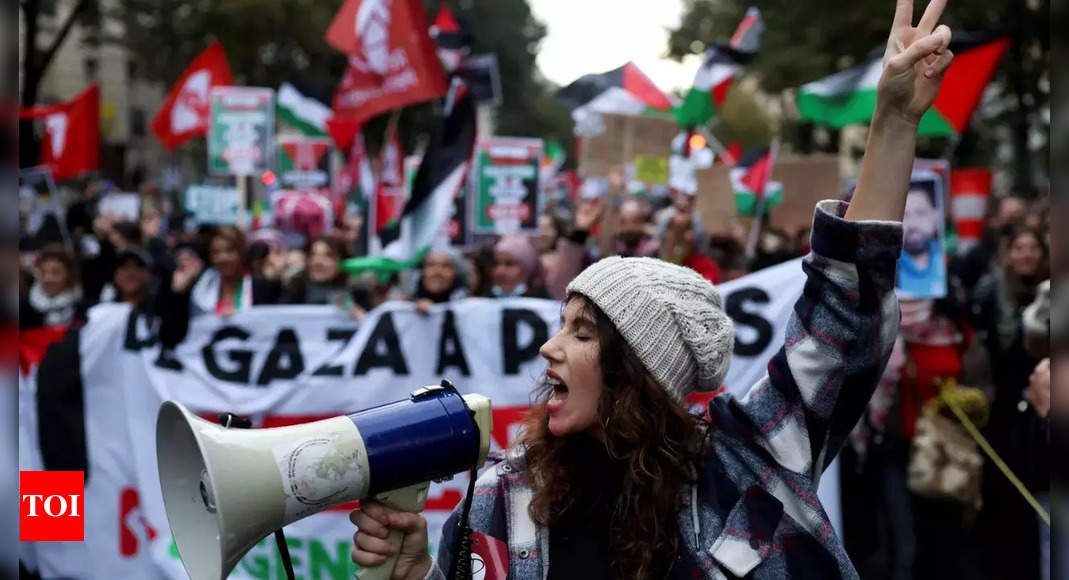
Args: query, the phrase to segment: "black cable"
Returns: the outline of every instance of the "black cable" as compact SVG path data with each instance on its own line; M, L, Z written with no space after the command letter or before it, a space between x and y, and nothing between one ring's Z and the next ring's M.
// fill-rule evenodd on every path
M472 530L468 523L472 504L475 493L475 484L478 476L478 472L481 436L478 423L474 421L474 412L468 411L472 414L476 445L475 454L469 474L469 480L467 494L464 500L460 518L457 524L459 534L447 577L450 580L470 580L472 576L472 562L471 558L472 544ZM443 386L447 386L457 390L452 385L443 380Z
M470 512L477 476L477 470L474 466L470 472L468 490L463 506L460 519L457 525L459 534L447 578L451 580L470 580L472 576L472 561L471 557L472 545L472 528L468 525Z
M280 528L274 531L274 536L277 548L280 554L283 566L286 572L288 580L295 580L295 576L290 555L283 530Z

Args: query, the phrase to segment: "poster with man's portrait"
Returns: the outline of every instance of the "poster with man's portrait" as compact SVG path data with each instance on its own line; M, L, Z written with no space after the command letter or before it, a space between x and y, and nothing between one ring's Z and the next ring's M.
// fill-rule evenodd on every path
M903 299L922 298L940 298L945 296L947 291L947 271L944 238L945 213L944 206L944 179L932 170L916 169L912 172L910 188L907 195L903 223L903 250L898 262L896 289L899 297Z

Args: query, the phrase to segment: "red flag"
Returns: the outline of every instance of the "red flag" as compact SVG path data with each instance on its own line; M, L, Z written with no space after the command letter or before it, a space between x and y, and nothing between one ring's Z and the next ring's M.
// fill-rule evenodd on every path
M428 25L420 0L347 0L326 32L326 40L330 45L349 56L349 65L333 99L333 108L338 116L361 122L382 112L409 104L438 98L446 93L446 81L435 51L435 47L428 34Z
M222 44L216 41L198 55L174 85L166 100L152 122L152 130L167 149L173 149L188 139L205 135L210 125L210 90L217 86L229 86L233 84L230 70Z
M55 105L39 106L20 110L21 118L40 118L44 119L45 133L42 145L42 163L50 167L55 180L69 179L99 168L99 86L95 83L68 102Z
M361 130L362 123L348 119L339 119L335 117L327 118L326 125L327 131L334 141L339 150L346 150L352 142L357 132Z

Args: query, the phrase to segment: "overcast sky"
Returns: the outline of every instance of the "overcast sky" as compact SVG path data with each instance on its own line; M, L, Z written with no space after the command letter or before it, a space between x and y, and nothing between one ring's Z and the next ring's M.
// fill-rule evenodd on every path
M600 73L617 67L631 60L664 91L690 87L699 61L698 56L692 56L679 63L663 57L667 50L668 28L675 28L679 23L683 8L683 0L529 0L531 8L537 18L547 26L547 33L536 62L544 76L562 86L587 73Z

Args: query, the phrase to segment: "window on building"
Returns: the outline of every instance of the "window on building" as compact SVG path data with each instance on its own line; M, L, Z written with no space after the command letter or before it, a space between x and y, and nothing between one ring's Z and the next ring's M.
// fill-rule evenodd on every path
M142 137L146 136L147 118L146 112L142 109L138 108L133 108L130 115L131 123L130 131L132 136L137 137Z
M92 81L98 80L99 64L96 58L86 58L84 61L84 70L86 78Z

